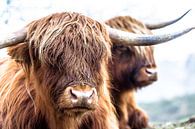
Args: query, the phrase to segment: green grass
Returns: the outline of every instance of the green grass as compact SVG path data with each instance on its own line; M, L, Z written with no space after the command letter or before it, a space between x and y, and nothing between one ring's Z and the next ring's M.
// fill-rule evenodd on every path
M191 95L189 95L181 97L176 98L171 100L165 100L157 102L149 103L143 103L139 104L148 114L151 122L155 123L156 122L167 122L172 121L172 122L185 120L190 117L194 115L195 115L195 94Z

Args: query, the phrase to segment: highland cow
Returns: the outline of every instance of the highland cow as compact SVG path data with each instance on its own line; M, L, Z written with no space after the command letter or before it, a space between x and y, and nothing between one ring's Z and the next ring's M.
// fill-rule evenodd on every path
M139 129L148 127L148 117L146 113L142 109L137 106L135 99L135 91L143 87L147 86L151 84L157 80L157 75L156 64L154 58L153 51L153 46L132 46L120 45L119 46L117 42L113 42L112 53L112 61L109 66L109 70L111 71L111 75L112 79L111 81L113 86L112 93L113 98L114 96L114 104L117 111L120 129ZM155 24L145 24L141 22L136 19L129 16L120 16L109 19L105 23L111 27L125 31L138 34L152 34L151 29L157 29L165 27L174 23L178 21L186 15L190 10L189 10L181 16L175 19L168 21Z
M118 115L120 129L139 129L144 128L148 126L148 118L146 114L137 106L134 96L136 90L144 86L146 86L157 80L157 74L155 69L156 67L155 61L153 55L153 46L127 46L121 45L115 44L117 45L113 45L112 52L112 61L110 67L111 74L112 78L112 84L113 86L112 95L114 98L114 102ZM128 16L119 16L106 21L106 24L114 28L115 28L134 33L147 34L152 34L150 30L146 28L144 24L135 19Z
M114 109L110 100L107 70L107 63L111 56L110 47L111 43L105 27L99 23L85 16L75 13L57 13L35 21L29 24L27 36L25 42L9 48L8 52L11 57L1 64L0 93L0 117L2 129L73 129L78 128L82 118L87 120L87 116L90 115L98 116L97 124L97 129L100 128L104 129L117 128L117 122L114 113ZM96 120L97 118L92 118Z
M85 129L117 129L118 125L115 113L114 106L112 105L110 93L110 83L108 66L112 59L111 52L112 42L124 43L128 45L153 45L171 40L189 31L194 28L190 28L175 34L168 34L169 38L165 35L156 35L144 37L141 38L143 42L133 34L128 33L113 29L90 18L77 13L70 13L66 12L53 14L32 22L23 29L15 33L6 39L4 40L0 40L0 48L9 47L8 50L9 57L1 62L0 69L0 125L1 129ZM153 41L157 37L161 37L161 40Z

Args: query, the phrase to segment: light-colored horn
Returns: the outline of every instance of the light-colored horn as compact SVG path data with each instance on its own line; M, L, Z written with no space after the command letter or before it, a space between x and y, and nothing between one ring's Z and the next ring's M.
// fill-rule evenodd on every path
M109 34L110 37L112 41L122 44L127 45L141 46L145 46L154 45L166 42L181 36L189 32L193 29L195 29L195 27L188 28L174 33L163 34L155 35L148 35L144 34L144 35L137 34L126 32L120 30L114 29L108 26L107 27ZM0 39L0 49L18 44L24 42L25 38L26 38L27 32L25 28L24 28L19 31L13 33L7 36L7 38Z
M0 38L0 49L11 46L21 43L25 40L27 33L27 32L26 28L24 28L20 30L7 35L5 38L1 37Z
M154 24L146 23L145 24L148 29L159 29L170 25L175 23L180 20L187 14L189 14L187 13L191 11L191 9L189 9L189 10L179 17L175 19L168 21L163 22Z
M160 34L155 35L141 34L136 34L123 31L111 28L112 27L107 26L107 27L111 41L116 43L125 45L140 46L147 46L154 45L166 42L172 40L185 34L189 32L194 29L195 29L195 27L188 28L183 30L172 33Z

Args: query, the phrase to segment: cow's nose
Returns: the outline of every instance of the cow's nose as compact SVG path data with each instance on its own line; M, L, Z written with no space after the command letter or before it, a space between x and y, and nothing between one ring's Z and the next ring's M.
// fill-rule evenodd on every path
M149 80L154 81L156 81L158 77L157 76L157 69L155 68L146 68L145 71L146 72L149 79Z
M79 90L72 88L70 88L70 93L72 102L74 102L83 101L89 103L89 104L93 102L92 101L95 95L96 96L97 95L96 90L95 88L91 88L90 90L83 91L85 90Z
M147 74L153 76L157 74L157 69L155 68L146 68L145 70Z
M83 86L84 85L80 86L81 85L77 86L71 86L66 89L66 94L69 96L67 96L72 104L74 105L72 106L78 107L76 106L81 107L94 107L96 105L98 97L97 96L97 92L95 88L90 86L85 86L87 85Z

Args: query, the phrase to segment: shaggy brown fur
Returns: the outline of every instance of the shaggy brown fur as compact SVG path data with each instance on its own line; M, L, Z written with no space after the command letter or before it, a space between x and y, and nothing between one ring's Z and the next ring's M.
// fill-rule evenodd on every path
M125 47L127 46L118 45L114 43L112 50L113 59L111 63L110 68L112 79L112 83L114 88L112 91L112 95L114 99L115 106L118 114L120 129L139 129L144 128L148 126L148 118L146 114L137 105L135 101L134 95L136 90L143 87L148 85L157 80L157 75L149 77L146 72L146 68L155 68L156 66L153 55L153 47L149 46L133 46ZM106 21L106 24L114 28L129 32L141 34L152 34L150 30L146 28L144 24L137 20L128 16L119 16Z
M0 63L0 126L1 129L76 129L80 126L90 126L94 129L117 129L118 125L114 112L114 108L111 102L109 91L109 79L107 67L109 61L111 57L110 39L104 26L96 21L77 13L57 13L29 23L26 42L9 48L9 53L10 57ZM83 114L79 114L69 111L64 110L62 113L61 108L63 96L63 92L70 83L73 84L87 83L95 87L98 94L98 103L96 109L93 111L89 111Z

